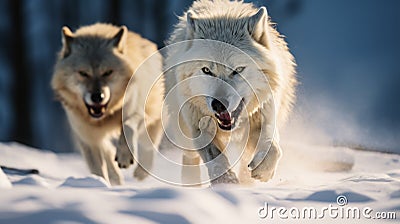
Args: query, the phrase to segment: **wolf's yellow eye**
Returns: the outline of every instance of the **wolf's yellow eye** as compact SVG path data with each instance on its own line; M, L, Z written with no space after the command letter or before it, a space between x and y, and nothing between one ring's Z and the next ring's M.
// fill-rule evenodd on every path
M242 67L237 67L232 73L232 75L236 75L240 73L242 73L245 68L244 66L240 66Z
M88 73L87 73L83 71L78 71L79 75L85 78L88 78L89 77Z
M106 77L110 76L113 72L113 70L109 70L105 72L102 74L102 77Z
M208 74L206 75L211 75L212 74L209 68L205 67L202 68L203 73Z

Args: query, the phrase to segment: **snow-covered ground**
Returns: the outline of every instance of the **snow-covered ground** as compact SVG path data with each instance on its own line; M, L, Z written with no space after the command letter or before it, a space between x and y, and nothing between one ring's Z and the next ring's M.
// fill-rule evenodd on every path
M126 185L118 187L111 187L100 178L90 175L79 154L55 154L51 152L31 148L15 143L0 143L0 165L25 169L38 169L40 174L21 175L6 169L0 172L0 223L181 223L266 223L283 221L308 223L316 220L312 218L291 219L299 212L303 213L305 207L314 207L324 222L356 222L361 223L383 221L396 222L396 220L364 219L362 213L366 208L371 217L391 214L378 212L395 212L398 220L400 219L400 155L361 151L310 144L287 143L283 145L285 153L276 176L270 183L257 183L253 186L239 186L221 185L214 187L185 188L169 185L150 177L143 182L137 182L131 178L132 168L124 171ZM346 218L346 212L351 206L361 211L361 219ZM282 213L280 218L278 210L282 207L287 211ZM327 209L323 215L323 207L332 208L331 215ZM156 170L162 168L156 164Z

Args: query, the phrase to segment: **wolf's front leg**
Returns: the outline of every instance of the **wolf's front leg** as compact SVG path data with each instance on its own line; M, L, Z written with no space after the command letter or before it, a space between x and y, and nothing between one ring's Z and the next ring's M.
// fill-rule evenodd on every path
M263 103L260 111L251 121L254 127L258 127L253 130L252 137L252 143L255 149L255 153L252 160L248 166L251 171L251 177L259 180L265 182L269 180L274 176L277 165L282 154L282 151L279 144L279 132L276 128L275 119L274 113L278 113L274 101L268 101Z
M141 127L144 127L140 131L141 133L139 137L140 141L138 144L137 154L138 158L136 158L138 162L138 166L136 168L134 172L134 177L139 180L143 180L149 175L151 171L153 166L154 154L155 151L158 151L162 136L163 132L161 120L156 120L151 123L142 124Z
M183 186L184 185L195 186L199 186L201 185L200 166L199 168L200 160L199 154L193 151L184 150L183 152L182 165L182 171L181 176Z
M118 164L118 167L123 168L127 168L134 163L133 150L137 149L137 132L131 127L127 125L125 125L118 140L116 153L115 160ZM132 148L132 152L128 145L129 144Z
M78 139L78 143L80 147L83 156L86 161L87 164L91 173L99 176L104 178L107 182L111 182L109 180L108 174L107 165L105 161L105 156L103 151L100 147L96 146L90 146Z
M108 175L111 185L123 185L124 183L124 179L120 169L119 169L117 165L114 161L115 153L115 148L110 142L106 145L104 145L104 153L105 161L107 165Z
M211 142L204 147L198 147L203 144L204 144L204 140L207 141L207 139L214 139L216 132L216 125L212 118L208 117L203 117L199 123L199 127L201 131L201 137L196 138L194 146L198 146L197 149L204 163L206 163L211 184L228 183L239 183L235 173L230 170L230 164L228 159L215 144ZM199 139L203 137L205 139Z
M234 172L230 170L230 165L228 160L224 154L212 143L203 148L198 151L204 163L206 163L208 170L209 177L211 181L211 184L227 183L231 183L235 184L239 183L239 182Z

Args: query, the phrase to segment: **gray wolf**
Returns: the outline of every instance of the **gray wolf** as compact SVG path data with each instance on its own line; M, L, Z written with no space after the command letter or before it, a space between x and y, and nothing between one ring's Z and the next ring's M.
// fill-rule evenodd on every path
M191 139L193 146L197 151L185 150L182 161L185 166L182 171L183 184L197 184L200 177L198 166L201 158L206 165L211 183L250 183L255 180L268 181L274 176L282 151L280 146L279 131L290 112L295 99L295 90L296 82L295 71L296 63L283 38L273 26L265 7L257 8L252 4L239 1L217 0L197 0L180 19L168 41L167 53L164 60L166 101L170 111L181 111L177 116L182 132ZM228 143L230 147L243 149L240 161L239 179L233 170L227 154ZM198 136L211 138L210 142L203 140ZM175 121L169 121L173 125Z
M157 83L148 95L148 89L153 86L153 82L161 72L162 66L162 60L161 55L157 54L157 48L155 44L135 33L131 32L124 26L120 27L98 23L93 25L84 26L73 32L67 27L62 27L62 48L58 54L51 83L52 89L65 110L76 142L84 157L91 172L102 177L114 185L123 184L123 178L119 168L126 168L134 163L134 158L128 146L138 154L140 164L151 167L153 160L152 150L157 147L162 133L159 123L160 117L160 110L158 105L162 102L163 88L162 83ZM134 171L135 178L142 179L149 173L139 164ZM143 61L152 55L154 60L144 68L137 70ZM147 131L143 127L145 116ZM148 132L151 139L146 138ZM127 93L124 99L125 90Z

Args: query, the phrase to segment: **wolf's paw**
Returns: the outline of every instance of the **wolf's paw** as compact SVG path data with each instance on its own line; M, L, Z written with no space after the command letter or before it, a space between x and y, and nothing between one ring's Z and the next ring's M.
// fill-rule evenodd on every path
M256 154L253 159L249 166L251 169L251 177L260 181L265 182L273 178L278 163L282 153L280 147L274 143L273 143L270 148L266 155L262 152L261 151ZM256 161L261 161L258 165ZM262 155L265 155L263 159ZM255 168L253 167L256 166Z
M260 181L265 182L273 178L279 158L279 157L274 156L269 153L270 154L267 154L260 164L255 168L251 170L251 177Z
M267 164L263 164L263 163L261 164L253 170L251 172L251 177L258 180L263 182L267 182L268 180L272 179L275 173L275 167L271 166L264 166Z
M117 151L116 153L115 160L118 164L119 168L127 168L134 163L134 159L133 156L125 142L125 140L122 144L121 141L120 141L117 147Z
M135 170L133 176L137 179L141 181L146 178L149 174L142 166L138 165Z
M115 156L115 161L118 163L118 167L121 168L127 168L134 163L134 160L132 155L130 154L125 154L124 152L122 156L121 153L117 153L116 158Z
M215 179L211 180L211 184L213 185L220 184L238 184L239 182L237 178L235 173L229 170L221 176Z

